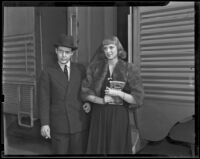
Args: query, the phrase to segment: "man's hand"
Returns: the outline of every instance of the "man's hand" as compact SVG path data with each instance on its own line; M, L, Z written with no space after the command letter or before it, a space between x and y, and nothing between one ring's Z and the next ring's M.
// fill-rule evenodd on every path
M87 113L89 113L91 109L91 107L89 103L85 103L83 106L84 111Z
M45 125L41 127L41 135L46 139L51 138L50 133L50 129L49 125Z

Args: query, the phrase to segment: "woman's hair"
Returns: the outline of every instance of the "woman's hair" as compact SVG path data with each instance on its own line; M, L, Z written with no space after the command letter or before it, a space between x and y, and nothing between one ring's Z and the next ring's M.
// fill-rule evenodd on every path
M106 45L113 44L117 46L118 56L119 58L124 59L126 58L127 54L125 50L124 50L122 45L119 40L116 36L111 36L113 37L109 37L105 39L104 39L100 46L99 46L94 54L94 55L91 60L91 63L103 60L107 59L106 58L106 56L105 56L103 48L105 44Z

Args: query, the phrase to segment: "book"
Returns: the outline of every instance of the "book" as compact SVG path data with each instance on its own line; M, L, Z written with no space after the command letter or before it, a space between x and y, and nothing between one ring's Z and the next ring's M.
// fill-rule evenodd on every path
M121 81L109 81L110 83L110 88L118 90L122 90L124 88L125 84L125 82ZM108 104L110 104L123 105L123 101L120 97L116 96L112 96L112 97L114 100L114 102Z

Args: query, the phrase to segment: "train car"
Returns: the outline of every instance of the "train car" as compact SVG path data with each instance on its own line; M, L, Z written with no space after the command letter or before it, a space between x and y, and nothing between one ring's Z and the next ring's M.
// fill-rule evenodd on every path
M27 7L13 6L4 6L3 55L2 71L3 79L2 83L4 99L3 106L3 111L6 123L3 128L7 129L13 121L17 121L19 127L33 128L39 119L38 114L38 101L37 99L38 81L40 73L55 57L53 45L61 33L69 34L75 37L75 41L79 48L72 60L81 63L87 67L95 51L104 37L110 35L117 35L128 53L128 57L126 60L137 65L140 69L145 92L145 97L143 106L135 112L141 136L144 140L151 141L159 141L166 137L174 125L178 122L189 119L195 114L194 109L194 89L195 85L194 80L194 31L195 17L194 2L172 2L163 6L153 6L149 7L143 6L111 6L107 7L83 6L79 7L33 6Z
M113 8L94 7L90 8L84 7L60 7L18 7L4 7L4 26L3 49L3 93L5 98L4 101L4 113L9 114L14 114L18 116L18 124L21 126L30 127L34 127L34 120L38 119L37 93L38 81L41 70L54 60L55 56L54 51L54 44L61 33L73 35L78 46L79 46L79 50L74 57L73 61L79 62L85 65L89 63L91 57L100 43L100 42L106 34L115 34L113 30L111 30L114 25L110 20L111 17L114 21L114 16L109 14L115 11ZM105 23L109 23L107 28L97 28ZM95 24L91 27L91 23ZM105 34L101 33L105 32Z
M137 63L140 68L145 91L145 96L144 105L138 113L142 136L151 140L158 141L167 135L174 124L181 120L190 119L194 114L194 96L195 98L194 89L195 84L194 81L194 62L195 60L194 55L195 49L194 42L195 36L194 31L195 21L194 2L180 3L171 2L167 5L162 7L154 6L156 7L143 7L133 8L132 13L132 19L129 31L133 35L129 37L130 48L129 53L134 52L128 55L132 56L129 59L133 58L133 63Z
M67 23L65 19L66 18L65 14L67 14L65 8L54 9L50 8L39 9L34 7L4 7L4 29L3 52L3 93L5 98L4 105L4 112L11 114L16 114L18 119L18 125L26 127L34 127L34 121L38 118L37 95L37 83L39 76L40 72L43 68L45 64L52 60L53 53L50 53L51 46L49 44L56 38L55 35L67 31ZM55 20L50 21L51 18ZM55 10L52 13L51 10ZM47 54L43 53L50 52Z

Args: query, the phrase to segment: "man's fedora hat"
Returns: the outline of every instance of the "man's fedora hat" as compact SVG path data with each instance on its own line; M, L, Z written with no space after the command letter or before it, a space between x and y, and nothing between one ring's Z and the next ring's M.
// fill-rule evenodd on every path
M72 50L75 50L79 47L75 46L74 41L74 40L73 36L68 35L68 36L64 34L61 34L59 37L58 42L57 40L57 44L56 42L54 46L56 47L61 46L65 47L72 48Z

